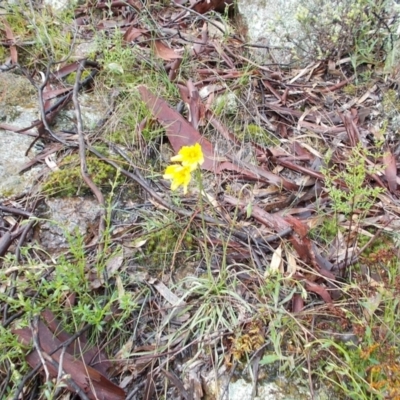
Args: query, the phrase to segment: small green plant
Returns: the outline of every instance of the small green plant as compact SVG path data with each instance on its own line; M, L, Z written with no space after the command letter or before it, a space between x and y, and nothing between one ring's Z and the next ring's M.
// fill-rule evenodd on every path
M387 55L393 52L392 34L391 29L385 22L388 11L390 7L390 2L386 0L373 1L369 0L349 0L341 1L337 0L329 2L321 0L315 0L311 2L303 1L297 11L296 18L302 28L303 34L298 38L293 38L293 42L297 45L297 57L300 50L308 59L315 56L320 59L333 58L340 58L350 55L355 72L361 64L370 64L374 65L381 64L390 59Z
M105 33L100 33L95 36L96 40L96 48L101 49L101 56L98 60L103 67L103 71L102 73L105 77L104 83L109 87L113 86L117 87L122 85L125 89L128 86L137 82L137 78L132 67L137 63L135 52L124 44L123 37L123 33L117 30L112 37L108 37Z
M363 328L362 340L356 347L353 342L342 343L328 339L322 339L315 342L311 342L306 345L307 349L324 355L320 360L320 365L315 371L333 384L339 393L343 393L350 398L358 400L396 398L400 395L400 374L399 351L396 345L398 338L398 316L393 311L399 301L394 302L393 293L386 292L379 303L374 305L375 311L371 313L370 305L364 301L360 302L369 317L363 321L352 315L353 323ZM381 335L384 330L385 335Z
M0 345L0 369L9 372L10 380L8 387L9 389L4 394L4 398L11 398L12 394L11 388L17 386L25 373L29 371L30 367L25 360L25 356L29 350L26 346L22 345L10 331L10 330L0 325L0 334L2 339Z
M144 224L144 232L140 239L147 241L143 246L143 254L137 258L141 262L145 262L149 267L159 271L170 267L170 263L174 260L179 264L178 262L183 261L194 255L196 258L200 255L196 252L197 246L193 238L193 233L174 220L172 215L165 215L161 218L157 219L153 216Z
M19 62L23 61L25 65L30 67L38 63L47 63L49 59L55 62L63 60L70 54L74 44L75 38L75 33L73 29L74 23L74 13L72 7L68 7L63 10L59 10L55 12L49 7L42 7L40 13L36 11L33 5L27 5L20 2L14 4L8 4L5 6L8 12L5 13L5 18L13 34L22 42L28 43L19 47Z
M336 231L339 227L339 215L344 215L348 221L352 221L354 216L358 214L359 218L363 218L373 206L378 195L382 192L382 188L377 187L373 188L365 184L368 176L377 172L376 168L370 167L365 158L373 156L360 144L353 148L346 162L345 167L342 171L337 172L335 166L328 168L322 168L321 171L325 179L325 184L331 200L334 214L334 220L336 224ZM331 223L328 224L330 235L335 230ZM330 156L326 157L326 163L329 164Z
M23 376L30 368L24 359L32 347L20 345L12 330L28 326L32 317L40 315L43 310L50 310L60 322L62 329L72 334L78 331L85 325L90 324L89 337L92 343L98 343L99 337L108 338L114 346L119 344L112 341L116 334L124 341L133 334L127 327L127 321L132 320L132 313L136 311L140 300L149 294L148 288L135 284L135 290L126 290L130 277L122 271L108 271L115 258L121 257L121 249L111 241L110 215L112 210L108 207L105 235L100 239L104 244L102 256L94 260L85 248L84 237L77 231L70 233L65 232L70 247L68 252L54 260L38 261L38 254L46 254L30 247L23 249L24 264L19 264L13 256L3 260L3 267L0 271L0 281L5 282L11 281L7 268L15 269L19 274L12 280L17 296L11 296L7 293L0 293L1 304L7 304L9 312L20 312L21 316L6 327L0 326L1 341L0 369L11 372L6 394L12 396ZM54 399L54 382L46 381L42 387L43 395Z
M237 277L232 273L228 279L228 270L227 266L222 266L221 271L214 276L210 271L198 277L189 276L177 284L185 288L185 294L182 298L182 302L188 298L192 299L190 308L194 310L192 318L182 325L181 330L185 332L188 328L191 332L194 332L196 337L203 337L225 329L229 331L238 326L240 313L246 312L249 316L254 313L249 303L239 296L236 290L239 283Z

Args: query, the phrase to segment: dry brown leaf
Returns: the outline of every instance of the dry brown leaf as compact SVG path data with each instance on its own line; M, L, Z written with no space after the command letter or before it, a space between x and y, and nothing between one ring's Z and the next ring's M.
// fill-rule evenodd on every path
M396 159L394 155L389 151L386 151L383 157L383 162L385 169L385 175L388 183L389 189L391 193L395 193L397 189L397 172Z
M18 54L16 46L14 45L15 41L15 38L11 28L7 21L3 18L1 20L4 26L7 41L10 43L10 57L13 64L16 65L18 62Z
M38 329L38 340L40 344L42 353L47 355L45 362L52 379L58 378L58 369L57 365L62 361L62 369L70 378L87 396L90 400L124 400L126 396L124 391L95 369L84 363L74 356L67 352L62 355L61 348L49 356L61 343L43 322L39 320ZM16 329L13 332L23 344L28 346L31 342L34 334L30 328ZM41 363L41 358L35 349L25 358L32 368ZM75 392L74 388L67 380L65 383L67 387L71 392ZM47 360L48 357L52 357L53 363Z
M196 41L190 51L190 55L192 56L196 56L200 54L204 51L204 47L207 43L208 39L208 27L206 21L203 25L201 39Z
M194 128L197 129L200 123L200 121L204 120L205 110L198 91L193 82L189 79L186 84L186 86L179 84L177 85L182 99L189 108L189 121Z
M295 293L292 298L292 312L295 313L300 312L303 310L304 306L304 301L300 294L296 293Z
M251 216L253 217L266 226L273 229L277 232L279 232L290 228L290 224L282 217L276 214L271 214L265 211L259 207L254 204L251 208ZM248 202L241 200L237 199L232 196L225 194L224 199L227 203L232 205L241 207L245 211L249 205Z
M196 2L196 3L192 8L197 12L201 14L207 13L208 11L215 10L219 12L224 12L225 9L227 5L233 4L233 0L200 0Z
M82 357L86 364L93 364L95 369L104 375L105 375L112 364L107 358L107 357L97 346L93 345L89 346L85 336L81 336L67 348L68 352L76 357ZM55 318L54 314L49 310L45 309L41 314L43 319L50 330L61 342L67 341L72 336L62 329L61 322Z
M43 100L46 101L50 100L56 97L66 93L72 91L72 88L68 87L70 88L61 88L57 89L45 90L43 91Z
M119 270L123 263L124 258L122 255L118 255L109 259L106 264L106 268L108 276L109 277L111 277Z
M76 72L80 64L79 62L73 62L62 67L57 71L53 73L52 74L51 76L56 79L60 79L74 72Z
M325 287L319 285L314 283L307 280L306 279L305 286L306 290L313 292L317 294L327 303L331 303L333 302L331 297L329 293Z
M154 43L154 51L157 56L162 59L166 61L171 61L180 58L182 58L182 55L177 52L177 50L169 48L159 40L155 40Z
M286 251L287 267L287 271L289 275L290 276L296 273L297 271L297 263L296 258L293 253L287 250Z
M123 39L125 42L129 43L135 40L141 36L147 33L148 33L148 31L144 29L139 29L132 25L132 26L129 27L124 34Z

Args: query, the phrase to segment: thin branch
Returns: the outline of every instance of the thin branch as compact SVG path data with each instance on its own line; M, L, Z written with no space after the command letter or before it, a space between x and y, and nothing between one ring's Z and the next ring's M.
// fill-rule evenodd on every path
M93 193L102 208L100 217L99 228L99 253L101 254L104 247L104 244L102 240L105 230L105 202L104 197L100 190L94 183L88 174L87 170L85 138L83 132L83 127L82 118L78 96L80 86L80 79L82 72L85 67L86 61L80 63L77 71L75 83L73 91L73 100L77 124L77 129L79 148L79 153L81 165L81 174L84 181Z

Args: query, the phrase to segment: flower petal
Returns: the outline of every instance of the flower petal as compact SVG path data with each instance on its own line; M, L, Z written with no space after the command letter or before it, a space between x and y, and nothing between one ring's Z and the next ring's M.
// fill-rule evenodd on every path
M183 146L178 153L178 155L171 158L171 161L176 161L181 162L183 166L190 166L191 170L194 170L197 166L202 164L204 161L204 157L201 146L198 142L194 146Z
M182 160L182 156L183 155L179 154L178 155L171 157L171 161L174 162L181 162Z
M179 186L183 185L184 189L184 193L186 193L188 185L191 179L191 171L190 167L186 166L176 165L172 165L167 167L164 175L164 179L168 179L172 181L171 184L171 190L176 190Z
M163 176L164 179L167 179L172 180L182 167L179 165L171 165L167 167Z

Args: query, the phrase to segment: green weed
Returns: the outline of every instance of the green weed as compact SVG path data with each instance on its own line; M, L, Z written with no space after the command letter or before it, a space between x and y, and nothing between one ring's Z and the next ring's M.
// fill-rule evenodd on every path
M336 171L336 166L320 169L324 176L326 189L331 200L331 206L334 213L334 219L324 224L326 231L324 231L328 238L338 230L340 225L340 215L344 215L347 221L352 221L355 214L359 220L364 217L375 203L377 196L381 193L383 189L378 187L373 188L365 184L369 176L379 171L375 168L368 165L366 157L373 157L373 155L366 150L360 145L352 149L347 159L345 168L340 171ZM326 158L326 164L329 164L330 156ZM336 224L336 227L332 224Z
M400 366L398 359L400 354L397 345L399 338L398 317L395 311L398 306L398 302L393 293L385 289L370 296L369 300L360 300L359 304L363 309L365 317L358 317L354 314L348 314L355 327L359 326L362 331L357 332L363 337L357 346L352 342L346 343L325 339L310 343L305 347L318 349L317 352L323 353L317 373L322 378L331 382L339 393L343 393L350 398L362 400L373 399L396 398L400 393Z
M5 18L11 29L15 37L22 42L27 43L23 46L19 47L19 62L29 67L31 67L38 63L46 65L49 61L58 62L66 58L71 53L75 40L75 33L73 28L74 22L74 14L72 6L54 13L50 7L42 7L40 14L33 6L18 1L17 4L7 4L6 9Z
M304 35L300 40L293 40L307 57L316 57L320 59L333 58L339 59L350 55L355 72L361 64L381 65L393 59L389 55L394 52L391 28L386 25L384 21L391 3L386 0L381 0L374 2L370 0L344 1L325 2L320 0L316 0L310 4L305 2L299 7L296 17L302 28Z

